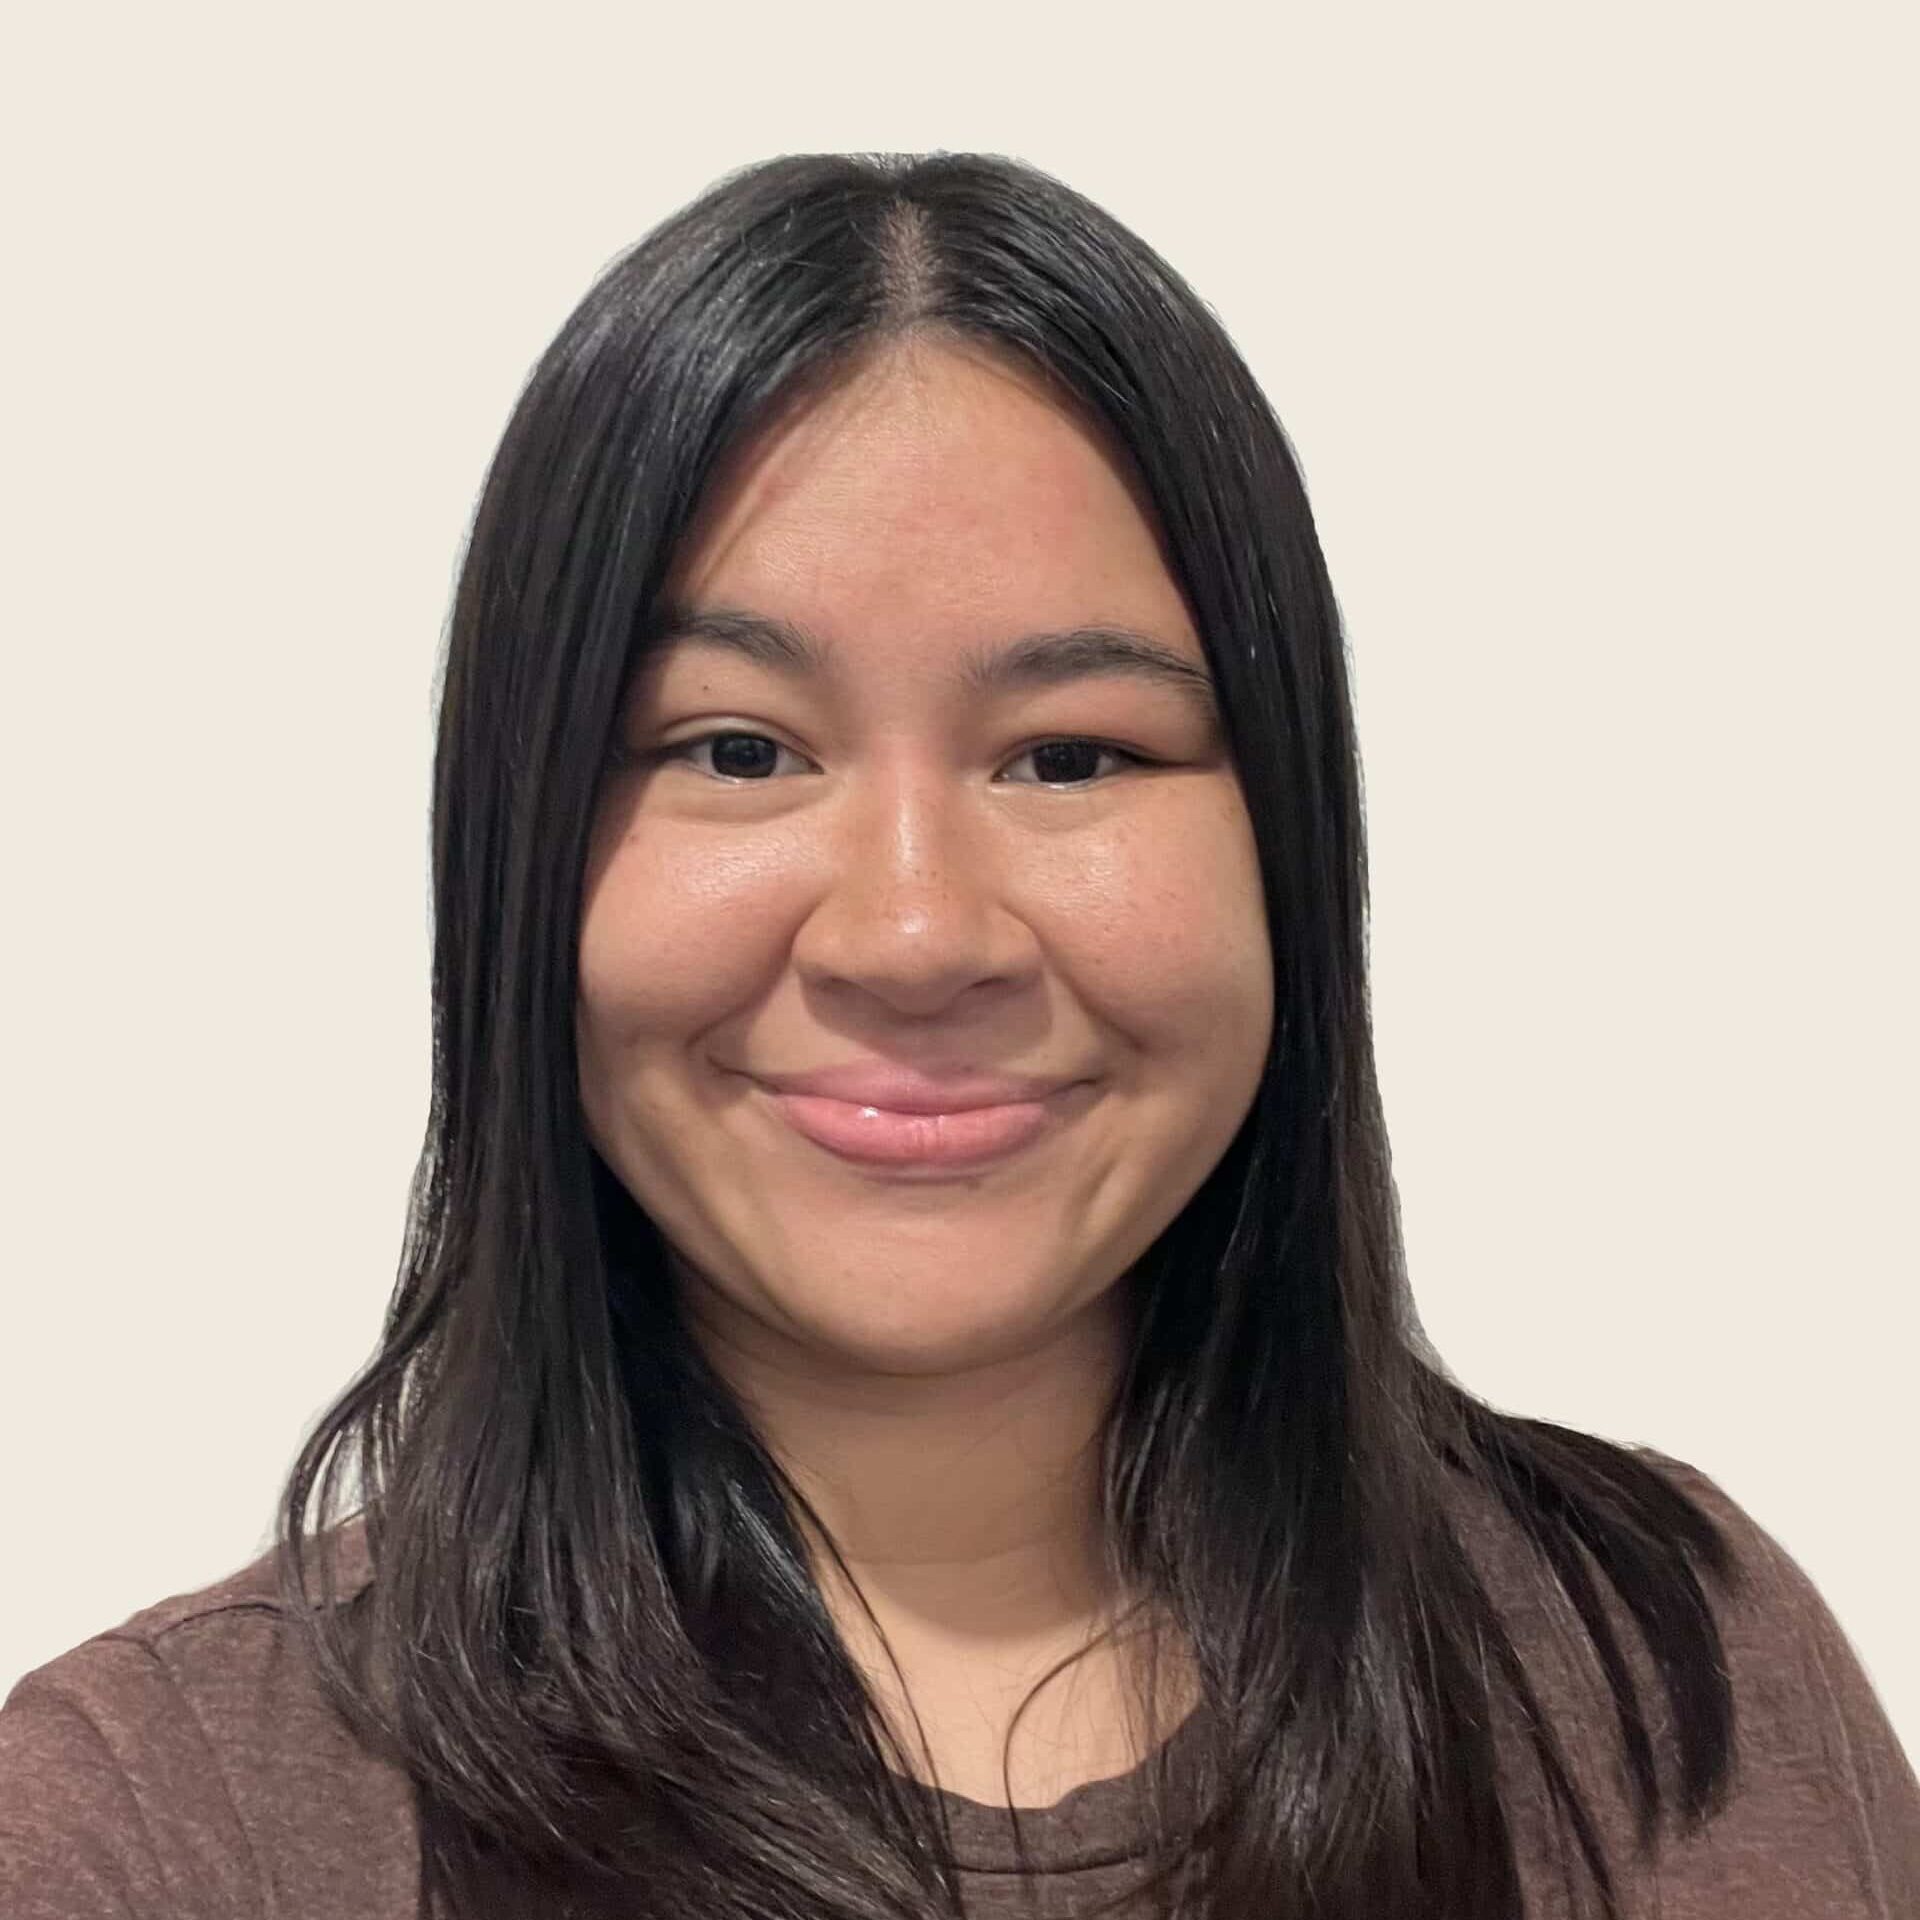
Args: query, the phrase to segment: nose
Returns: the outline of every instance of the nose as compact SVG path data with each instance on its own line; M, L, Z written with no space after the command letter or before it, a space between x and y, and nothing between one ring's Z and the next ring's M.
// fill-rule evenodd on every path
M826 831L820 888L793 941L792 962L809 985L856 986L906 1017L937 1014L973 986L1028 976L1035 963L1036 939L1018 904L1019 879L1006 826L963 792L950 774L920 764L875 767L849 784Z

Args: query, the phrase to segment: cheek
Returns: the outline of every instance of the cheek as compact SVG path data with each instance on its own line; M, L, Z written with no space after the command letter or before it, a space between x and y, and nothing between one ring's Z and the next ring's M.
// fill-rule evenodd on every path
M1272 958L1252 830L1235 790L1203 792L1163 816L1105 837L1090 837L1050 876L1044 918L1049 949L1079 995L1149 1051L1197 1049L1207 1056L1256 1040L1264 1053L1271 1016Z
M591 872L580 931L579 1010L584 1047L600 1061L656 1038L684 1037L738 1005L759 983L773 948L777 889L769 886L767 860L748 861L702 844L697 836L633 832L619 840Z

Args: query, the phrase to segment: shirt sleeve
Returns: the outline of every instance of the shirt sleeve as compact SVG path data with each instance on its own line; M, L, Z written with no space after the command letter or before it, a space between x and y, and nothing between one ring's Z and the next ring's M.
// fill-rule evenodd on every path
M248 1898L245 1849L217 1766L192 1711L154 1652L136 1640L103 1634L20 1679L0 1708L0 1913L12 1920L239 1920L258 1911Z

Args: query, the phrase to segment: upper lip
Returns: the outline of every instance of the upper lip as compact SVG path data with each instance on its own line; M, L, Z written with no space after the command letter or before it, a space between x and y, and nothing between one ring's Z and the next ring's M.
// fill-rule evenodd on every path
M1039 1100L1076 1083L1076 1077L966 1073L938 1075L891 1063L853 1062L789 1074L756 1074L752 1076L774 1090L815 1095L906 1113L942 1113Z

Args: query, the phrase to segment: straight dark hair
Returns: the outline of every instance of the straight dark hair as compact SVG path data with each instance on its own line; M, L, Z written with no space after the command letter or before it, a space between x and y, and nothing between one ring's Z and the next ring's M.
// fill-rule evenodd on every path
M1362 796L1343 629L1299 472L1281 425L1214 314L1140 237L1048 174L997 156L792 155L735 171L646 236L600 275L526 381L479 499L452 606L433 775L433 1092L398 1281L377 1353L302 1445L277 1515L285 1585L330 1695L364 1740L406 1769L421 1809L423 1889L452 1912L538 1911L871 1920L962 1910L938 1797L919 1792L821 1598L802 1526L826 1531L685 1332L659 1236L587 1139L574 1053L578 932L589 833L625 687L648 643L671 560L718 462L783 405L912 337L990 349L1037 370L1135 466L1211 663L1257 848L1276 976L1273 1040L1247 1121L1191 1202L1123 1280L1136 1334L1101 1435L1109 1568L1191 1644L1204 1694L1177 1780L1160 1748L1140 1774L1157 1910L1219 1916L1505 1920L1524 1911L1512 1828L1496 1776L1495 1709L1509 1712L1604 1913L1620 1912L1615 1861L1456 1515L1478 1494L1576 1610L1605 1679L1644 1854L1671 1806L1697 1824L1726 1796L1734 1706L1701 1573L1738 1590L1728 1538L1653 1454L1491 1408L1452 1379L1426 1342L1410 1299L1370 1030ZM1622 1604L1660 1677L1678 1746L1677 1784L1665 1786L1612 1610ZM354 1538L371 1575L348 1592L337 1555Z

